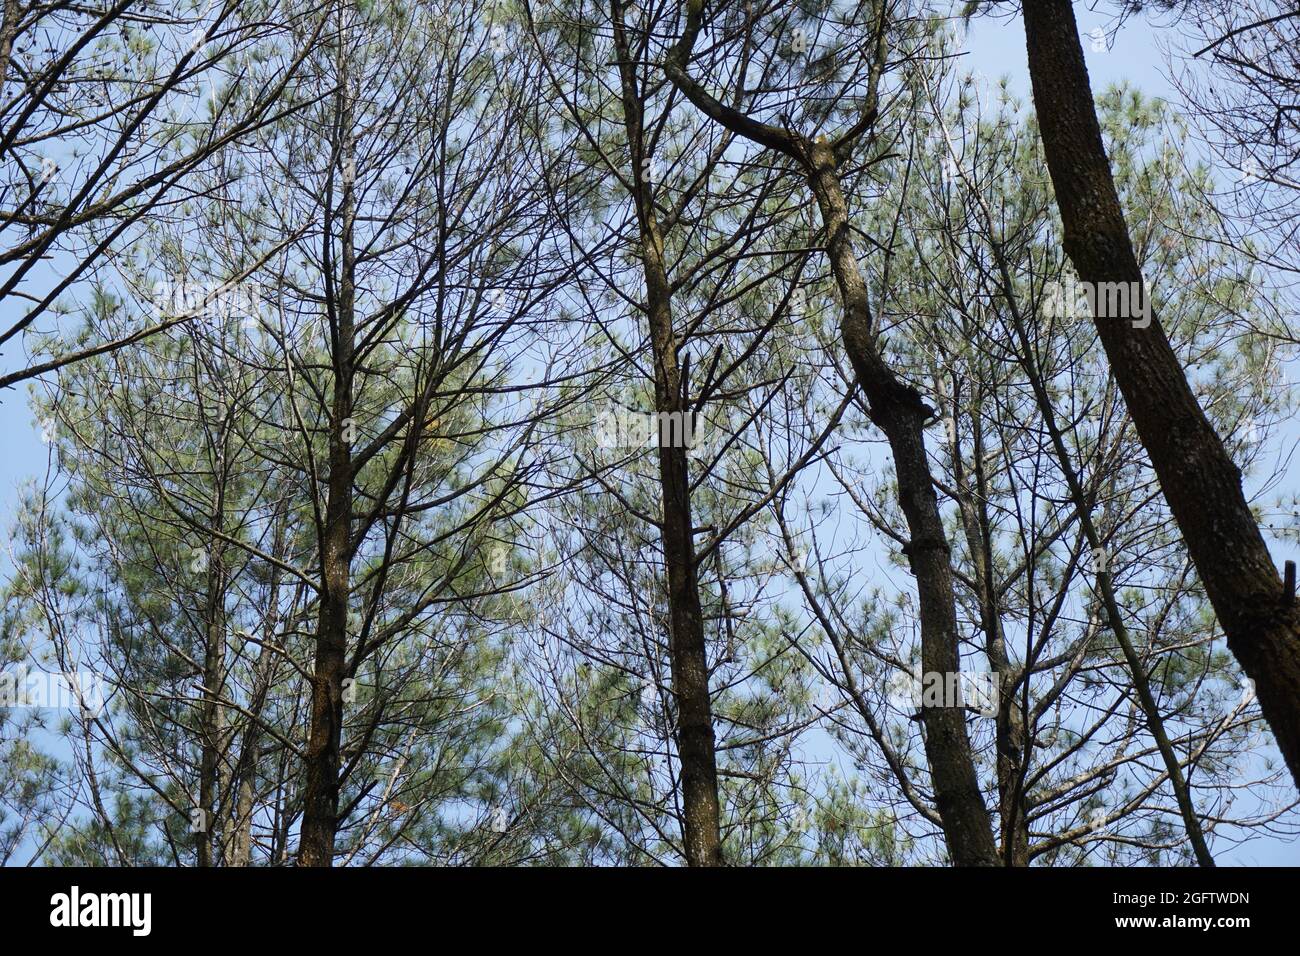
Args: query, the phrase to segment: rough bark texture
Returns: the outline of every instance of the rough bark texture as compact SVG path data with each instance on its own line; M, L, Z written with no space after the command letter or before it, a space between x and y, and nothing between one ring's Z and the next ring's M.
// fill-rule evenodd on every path
M338 381L335 392L330 441L330 462L321 559L322 586L311 696L311 712L307 750L303 816L300 831L299 866L332 866L338 810L340 755L343 707L342 686L346 673L347 632L350 576L349 543L350 536L352 475L350 450L343 436L343 422L351 416L350 387ZM341 322L338 350L350 352L351 323ZM341 356L344 369L351 367L351 355Z
M329 497L326 509L321 568L323 591L321 596L311 698L311 714L306 756L306 779L298 864L308 866L332 866L338 809L340 754L342 722L342 685L346 672L347 625L349 590L349 536L351 505L350 452L342 437L340 423L348 417L346 389L340 387L336 392L330 454Z
M332 365L334 378L329 441L328 490L320 549L321 592L306 761L305 788L298 861L301 866L332 866L338 821L340 755L343 712L343 682L347 674L346 654L350 585L353 465L348 433L352 416L355 333L355 256L353 231L355 214L355 160L350 136L351 114L346 102L342 110L343 147L338 157L342 173L339 246L341 253L341 269L331 322L333 326Z
M684 841L687 861L692 866L722 866L715 737L713 727L704 629L692 534L692 519L686 447L662 441L658 450L663 505L661 530L668 586L673 690L677 703L677 731L681 776ZM667 298L667 279L663 272L661 244L656 231L645 236L651 334L655 356L656 409L660 412L685 413L671 314Z
M823 218L826 250L842 300L842 339L860 385L866 394L872 419L885 434L893 453L900 503L911 537L908 554L918 585L922 639L922 666L926 672L956 674L960 661L950 557L925 448L924 428L933 414L916 390L897 378L883 360L875 340L866 286L852 242L846 203L837 166L851 154L855 140L876 121L875 87L885 63L886 6L879 7L871 91L861 119L835 141L811 140L788 129L765 124L717 100L691 77L687 69L695 42L703 26L703 3L688 3L684 34L665 59L664 70L676 87L706 115L749 140L788 155L799 163L816 197ZM963 709L924 705L921 712L935 803L951 859L957 865L997 866L998 859L989 816L975 769Z
M866 287L851 240L847 206L840 183L834 151L829 143L819 140L804 144L808 177L821 212L826 234L826 250L843 304L842 337L857 378L867 398L872 420L884 432L893 454L900 505L911 535L907 553L917 584L922 647L921 664L925 673L955 674L961 670L950 554L927 457L924 429L934 414L915 389L898 379L882 359L875 339ZM998 865L989 815L979 786L962 707L922 706L922 721L936 804L952 860L957 866Z
M1164 494L1235 657L1253 683L1262 709L1294 778L1300 783L1300 610L1286 603L1283 586L1241 487L1241 475L1199 405L1153 309L1150 325L1139 329L1123 318L1096 318L1099 336L1140 438L1148 452ZM1104 148L1071 0L1027 0L1024 9L1029 68L1044 149L1064 229L1064 247L1083 282L1143 282Z
M723 865L715 740L712 717L705 635L694 548L687 447L661 432L658 451L663 510L661 531L668 588L672 679L677 708L677 743L680 762L684 852L689 866L719 866ZM646 283L646 301L654 363L656 411L683 423L676 436L692 431L684 424L690 409L682 384L671 307L671 288L665 264L663 236L653 201L654 185L645 173L648 155L643 118L619 0L612 0L611 9L622 84L622 103L633 163L634 198L640 230L641 257Z

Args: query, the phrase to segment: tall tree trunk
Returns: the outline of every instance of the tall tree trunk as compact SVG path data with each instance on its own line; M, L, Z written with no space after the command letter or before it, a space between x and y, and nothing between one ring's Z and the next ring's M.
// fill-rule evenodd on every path
M321 589L316 651L312 681L311 717L306 758L306 777L298 862L301 866L332 866L338 820L340 755L343 712L343 684L347 671L346 659L350 580L353 467L350 443L352 425L355 318L355 157L349 83L345 54L341 54L339 142L338 161L341 176L340 227L339 242L341 265L333 311L332 369L334 378L329 441L328 489L320 556ZM325 235L324 263L329 267L331 235Z
M198 812L197 867L212 866L214 807L220 787L218 782L223 746L223 710L220 700L224 690L226 645L225 632L225 582L223 562L223 547L215 536L209 539L205 604L205 650L202 680L204 691L200 720L201 724ZM221 511L222 494L219 488L215 493L216 499L213 527L218 532L222 531Z
M659 423L673 422L676 427L659 427L658 440L660 483L663 500L661 532L668 588L672 681L677 707L677 744L680 762L684 852L689 866L719 866L723 865L715 739L712 719L706 644L693 537L687 447L679 440L694 435L688 398L684 393L671 308L671 287L665 266L663 237L653 202L654 185L649 176L642 110L619 0L612 0L611 8L622 83L623 108L633 164L634 198L640 230L641 257L646 283L646 302L654 364L656 408Z
M1008 657L999 596L994 576L991 524L988 513L989 489L984 463L982 396L972 393L970 417L973 439L971 476L966 474L955 430L961 394L952 394L952 464L964 532L973 567L982 629L985 636L985 654L998 681L998 708L995 731L1000 818L1000 851L1004 865L1023 868L1029 865L1029 838L1027 796L1023 784L1025 767L1030 755L1026 747L1026 729L1021 696L1013 692L1023 672Z
M307 866L332 866L338 808L340 756L343 708L342 685L345 678L350 577L350 544L352 473L350 448L344 439L345 423L351 416L350 376L352 327L342 316L350 312L341 296L336 371L342 373L336 381L330 437L328 492L321 545L321 594L311 700L311 715L306 757L306 781L298 863Z
M1241 475L1199 405L1153 308L1149 325L1142 329L1119 317L1095 316L1098 333L1138 433L1150 456L1160 485L1235 657L1253 683L1262 709L1295 781L1300 785L1300 612L1285 591L1242 489ZM1064 247L1082 280L1088 283L1132 283L1150 305L1103 144L1071 0L1025 0L1024 11L1029 68L1042 141L1064 229Z
M209 519L211 528L206 555L206 581L204 614L205 632L203 672L202 676L204 692L200 718L201 735L198 810L200 816L196 864L200 867L212 867L214 860L213 830L217 815L215 806L224 790L223 781L226 776L225 711L221 701L225 691L227 646L225 601L228 581L225 565L225 544L221 536L224 532L225 493L229 476L227 442L233 410L221 403L213 435L214 481Z
M695 42L703 25L703 2L690 0L683 35L664 60L666 75L699 110L739 135L792 157L805 172L820 209L825 233L826 250L842 301L842 338L857 379L866 396L872 420L884 432L893 453L899 500L911 537L907 552L918 587L923 668L927 673L958 674L960 661L950 555L927 457L923 430L934 414L915 389L895 377L877 348L865 281L852 242L847 209L837 165L851 154L854 142L877 120L876 87L886 62L887 6L879 5L869 102L858 122L833 143L822 137L812 140L789 129L765 124L719 101L691 77L687 69ZM998 858L988 813L978 781L963 708L922 705L922 721L935 801L951 859L958 866L997 866Z
M673 692L676 699L686 858L691 866L722 866L716 748L712 716L705 637L692 532L692 517L686 447L669 439L661 428L658 455L663 504L661 532L668 585ZM645 236L647 288L655 366L656 409L682 423L681 429L672 427L673 437L688 433L686 402L682 394L666 277L663 270L662 245L655 230Z
M924 673L955 674L961 669L950 553L927 456L924 428L935 415L915 389L898 379L878 351L865 281L852 243L847 209L832 145L821 139L803 143L808 178L822 214L828 258L843 302L842 335L845 348L867 400L872 421L884 432L893 456L900 504L910 533L907 555L917 582L921 638L921 663ZM936 802L952 861L959 866L995 866L998 862L989 816L978 781L962 706L933 706L923 703L921 716Z

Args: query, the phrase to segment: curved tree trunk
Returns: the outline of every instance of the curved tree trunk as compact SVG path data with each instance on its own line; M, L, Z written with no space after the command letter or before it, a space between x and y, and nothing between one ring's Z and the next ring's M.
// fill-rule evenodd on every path
M923 671L928 674L957 674L961 668L950 553L927 456L924 428L935 415L915 389L900 380L882 359L876 342L865 283L850 236L847 209L831 144L820 140L806 144L808 175L824 221L827 253L843 304L842 337L859 384L867 397L872 420L885 434L893 454L899 500L911 536L906 552L917 582ZM935 792L935 800L953 863L961 866L998 864L989 815L980 789L962 706L922 706L921 716L925 732L925 746Z
M960 670L960 659L950 554L927 457L924 428L935 416L916 390L898 378L884 360L876 340L865 280L851 238L847 207L840 180L839 165L850 153L855 140L876 121L875 88L858 122L833 143L822 137L812 140L786 128L769 125L720 102L691 77L687 69L693 48L703 25L703 3L690 2L683 36L666 57L664 68L670 80L703 113L739 135L792 157L807 177L823 218L826 251L842 302L841 335L856 378L867 398L871 419L884 432L893 454L899 501L911 536L906 552L917 581L924 672L954 676ZM923 704L921 715L936 807L952 862L960 866L997 866L999 861L988 812L978 780L962 707ZM886 60L887 7L881 5L877 15L872 85L877 84Z

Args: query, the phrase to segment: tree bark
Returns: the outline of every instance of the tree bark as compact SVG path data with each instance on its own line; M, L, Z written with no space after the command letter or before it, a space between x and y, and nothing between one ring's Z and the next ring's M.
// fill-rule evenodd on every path
M871 419L884 432L893 453L899 501L912 538L906 550L918 586L923 668L927 673L958 674L960 662L950 554L927 457L923 430L934 415L916 390L895 376L878 350L865 282L851 238L847 207L837 166L850 155L857 138L876 121L876 86L885 63L886 6L879 9L869 102L857 123L834 142L822 137L813 140L785 128L765 124L717 100L687 73L691 52L703 24L703 3L693 0L688 5L684 33L665 58L664 70L676 87L706 115L743 137L794 158L806 175L822 214L827 254L842 302L841 336L859 384L867 398ZM962 708L923 704L921 717L936 806L952 861L959 866L997 866L998 859L989 816L979 784Z
M198 823L196 866L203 868L213 865L213 826L223 750L224 714L220 700L224 692L226 645L224 549L218 538L214 536L209 539L205 604L205 652L202 678L204 693L201 715L201 733L198 808L200 819ZM216 505L212 526L219 534L222 530L222 490L215 491Z
M336 382L331 425L328 488L321 553L321 593L311 699L311 712L306 757L306 775L303 816L300 831L299 866L332 866L338 809L340 756L343 708L342 685L345 678L350 577L350 541L352 474L350 449L344 438L344 422L351 416L350 376L352 332L350 318L341 321L336 352L337 370L343 373ZM349 313L340 300L340 316Z
M804 143L808 178L821 212L826 235L826 250L843 303L842 338L859 384L867 398L871 420L884 432L893 454L899 500L910 534L907 555L917 581L923 672L949 675L960 671L959 643L950 553L927 456L924 428L935 415L914 388L897 378L882 358L876 341L865 283L851 239L847 208L832 146L821 139ZM922 705L921 715L936 804L952 860L958 866L995 866L998 862L989 816L980 788L962 707Z
M1288 598L1242 489L1241 475L1198 403L1153 308L1149 325L1141 329L1122 318L1094 316L1098 333L1131 416L1234 656L1253 683L1263 712L1294 779L1300 784L1300 611ZM1071 0L1028 0L1023 4L1030 75L1042 141L1064 229L1064 247L1082 281L1136 283L1143 303L1149 302L1105 151Z
M343 714L343 682L347 674L346 652L350 589L353 465L349 437L353 408L353 385L355 337L355 159L348 73L345 65L340 68L340 144L337 160L341 173L340 229L339 238L341 266L333 312L332 370L334 378L329 441L328 490L320 549L321 590L306 765L304 801L298 860L300 866L332 866L338 821L340 755ZM326 232L324 262L329 266L331 236Z
M967 477L955 431L961 396L955 392L952 397L953 432L951 457L963 528L978 588L977 597L987 659L998 680L999 693L995 732L1000 818L1000 852L1005 866L1025 867L1029 865L1028 807L1023 782L1027 754L1025 716L1021 697L1014 692L1023 671L1012 663L1008 654L999 596L994 576L991 523L988 514L989 488L984 464L983 417L982 402L978 394L972 394L970 416L973 440L971 475Z
M678 747L681 770L683 833L687 862L693 866L719 866L723 864L715 739L712 717L705 635L692 533L692 516L686 447L665 440L661 432L658 453L663 505L661 531L668 587L673 691L677 703ZM671 312L666 296L668 287L663 268L661 242L654 231L646 236L648 250L645 256L652 345L654 350L656 411L684 417L689 415L682 394Z
M686 859L690 866L723 866L715 740L712 718L706 643L694 547L687 446L673 439L692 435L688 397L684 394L671 306L671 287L665 264L663 236L653 201L654 185L647 174L648 149L645 140L643 115L619 0L612 0L611 10L622 85L622 102L633 167L633 191L640 233L641 258L646 284L646 302L654 364L655 401L659 422L674 421L681 426L658 430L659 474L663 500L661 532L668 588L672 682L677 705L677 742L681 771L683 838Z

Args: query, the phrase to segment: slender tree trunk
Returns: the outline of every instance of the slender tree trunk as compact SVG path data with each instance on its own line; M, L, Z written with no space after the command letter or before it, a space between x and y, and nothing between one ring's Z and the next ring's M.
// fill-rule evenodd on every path
M661 531L668 588L672 679L677 708L677 743L680 762L684 849L690 866L723 866L715 739L712 719L706 644L693 537L687 447L679 439L694 435L688 400L684 393L671 307L671 288L665 265L663 238L653 202L654 185L649 178L643 118L619 0L611 2L616 47L619 53L623 106L634 168L634 197L640 229L641 258L646 282L646 301L654 363L655 396L659 422L673 422L680 427L659 428L658 443L660 483L663 500Z
M350 450L344 438L344 423L351 415L349 376L351 332L350 322L341 320L336 369L344 373L336 382L331 424L328 499L325 512L321 559L322 586L312 687L310 727L306 755L306 783L300 836L299 865L332 866L338 812L340 755L343 709L342 686L346 673L347 632L350 580L350 541L352 468ZM340 315L346 312L340 299Z
M251 780L244 780L239 783L235 807L234 828L226 863L232 867L248 867L251 860L251 826L253 807L253 792Z
M225 545L220 536L224 531L225 489L229 478L226 449L230 411L222 404L219 419L215 424L214 458L214 484L209 519L213 532L208 539L206 571L204 664L202 677L204 692L200 718L201 736L198 811L197 867L213 866L213 833L218 795L225 792L225 711L220 701L225 692L227 650L225 601L228 582L225 566Z
M1160 753L1190 842L1199 865L1206 868L1215 866L1176 753L1170 740L1150 686L1145 667L1128 633L1116 596L1105 549L1093 519L1090 499L1074 466L1062 433L1057 423L1053 405L1040 369L1035 362L1032 348L1019 307L1010 297L1011 279L1005 259L999 249L997 257L1021 354L1021 365L1029 380L1088 545L1092 550L1097 591L1102 597L1108 623L1122 651L1150 731Z
M839 179L837 150L847 158L856 139L877 120L875 85L886 64L887 7L879 6L871 92L861 118L834 144L821 137L813 141L786 128L765 124L717 100L689 75L691 51L703 25L703 2L690 0L682 37L664 59L664 69L670 79L700 111L745 138L795 158L807 177L822 214L827 253L842 300L842 337L859 384L867 397L873 422L885 433L893 454L899 498L911 537L907 552L918 586L924 671L956 675L960 662L950 556L925 448L924 429L934 414L915 389L900 381L883 361L875 340L866 286L852 242L846 202ZM957 865L997 866L998 858L987 808L980 788L962 708L922 705L922 721L936 807L952 861Z
M692 517L686 447L666 439L661 428L659 455L660 480L663 498L662 537L668 586L673 690L676 697L686 857L691 866L722 866L716 749L711 707L705 636L692 532ZM646 274L655 365L656 409L683 423L683 430L671 429L676 437L690 427L684 423L689 413L681 393L681 379L662 263L662 247L656 233L647 237Z
M270 573L267 602L268 611L263 624L263 647L254 666L254 689L248 708L250 716L243 737L238 764L232 780L237 789L231 824L233 832L229 842L226 866L245 867L250 866L252 851L252 820L254 809L254 795L262 737L261 718L274 676L275 654L268 649L276 643L277 610L280 599L280 569L274 566ZM284 528L277 531L273 554L282 553Z
M321 595L312 689L311 716L306 759L306 780L298 862L302 866L332 866L338 819L340 758L343 712L343 684L347 671L346 655L350 583L353 467L350 442L352 424L355 318L355 256L353 231L355 215L355 159L348 75L345 66L340 69L340 147L338 161L341 170L340 235L341 267L332 319L335 329L332 360L334 383L330 422L328 488L321 545Z
M1160 485L1235 657L1253 683L1262 709L1295 781L1300 785L1300 612L1285 590L1242 490L1241 475L1199 405L1153 308L1149 326L1140 329L1121 317L1095 317L1098 333L1138 433L1150 456ZM1148 306L1149 302L1104 148L1071 0L1025 0L1024 11L1029 66L1040 131L1064 229L1064 247L1082 280L1089 283L1134 283Z
M218 780L222 755L223 711L220 703L225 681L225 588L222 546L214 536L209 542L205 604L205 652L202 678L204 693L201 715L201 735L198 807L197 866L208 867L212 865L214 806L219 789ZM215 529L221 531L221 493L216 491L217 507L213 519Z
M881 357L874 334L866 286L850 236L848 213L831 145L823 140L805 142L809 181L821 211L826 234L827 252L843 304L842 335L846 350L867 400L871 419L885 434L893 454L900 504L911 535L907 555L917 581L923 666L924 673L955 674L961 669L950 553L927 456L924 428L935 415L915 389L898 379ZM936 804L952 860L957 866L994 866L999 864L989 816L977 778L963 707L922 705L922 721Z
M973 439L971 476L966 475L955 431L960 394L953 394L953 412L952 460L963 526L978 588L977 597L985 643L985 652L999 687L995 733L1000 817L1000 851L1004 865L1018 867L1029 866L1028 810L1023 784L1025 763L1028 759L1024 713L1021 697L1014 692L1022 671L1011 663L1007 650L1001 610L994 574L991 525L988 514L989 489L984 464L984 453L982 403L978 395L972 395L971 423Z

